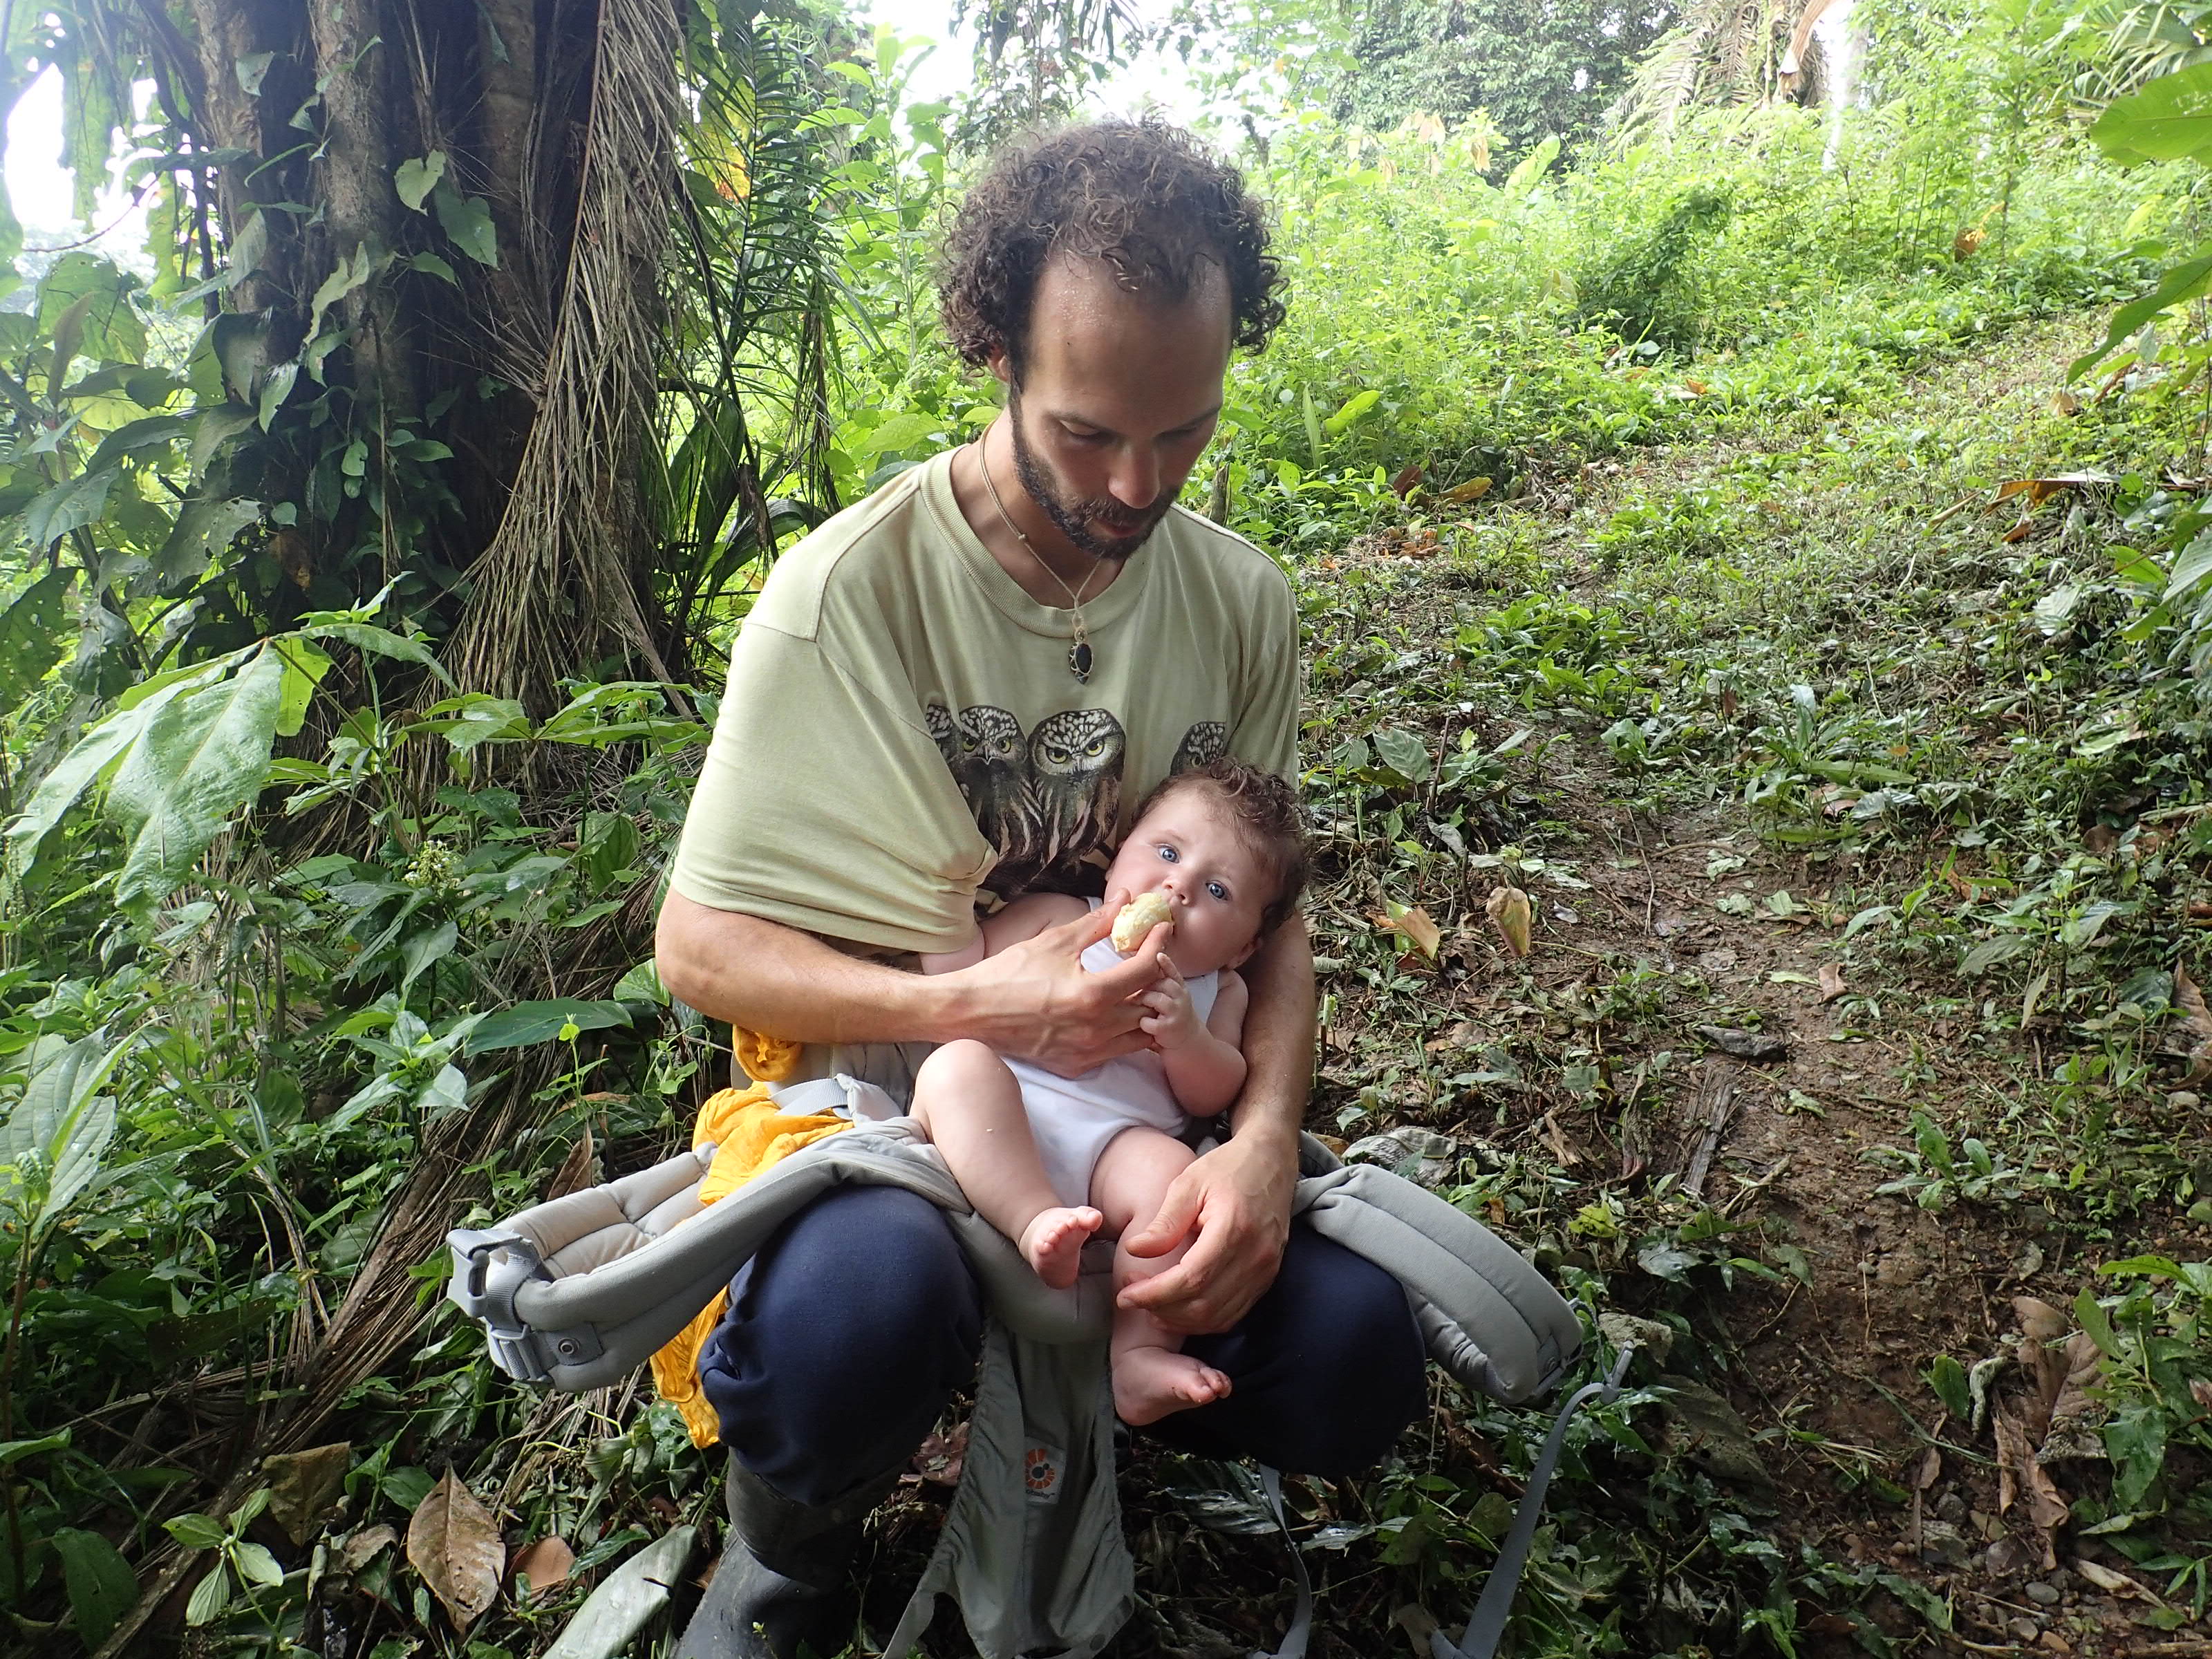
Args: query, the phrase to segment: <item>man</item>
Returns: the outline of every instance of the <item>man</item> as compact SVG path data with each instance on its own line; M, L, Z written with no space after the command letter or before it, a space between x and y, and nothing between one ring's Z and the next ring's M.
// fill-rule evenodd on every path
M1154 976L1149 963L1091 975L1077 960L1112 921L1100 911L955 973L922 977L901 959L963 944L976 911L1026 890L1093 892L1131 809L1163 775L1223 752L1296 776L1296 613L1282 574L1252 546L1173 503L1216 426L1231 349L1259 348L1284 315L1263 214L1235 173L1164 125L1109 122L1066 131L1000 160L969 194L950 235L940 287L955 348L1006 385L1006 407L977 441L917 467L824 526L781 559L744 625L659 924L659 967L672 992L710 1017L807 1045L811 1069L863 1073L897 1091L928 1045L966 1036L1071 1076L1146 1044L1130 997ZM842 1582L859 1525L976 1364L984 1313L975 1283L938 1211L912 1194L864 1188L828 1197L793 1221L732 1281L731 1310L700 1362L731 1453L732 1540L681 1654L834 1652L851 1627ZM1287 1220L1313 1043L1312 956L1295 921L1249 963L1248 1085L1231 1115L1232 1137L1188 1167L1133 1251L1188 1255L1125 1296L1187 1337L1186 1351L1231 1376L1232 1395L1157 1425L1172 1444L1327 1475L1376 1461L1423 1402L1421 1343L1395 1280Z

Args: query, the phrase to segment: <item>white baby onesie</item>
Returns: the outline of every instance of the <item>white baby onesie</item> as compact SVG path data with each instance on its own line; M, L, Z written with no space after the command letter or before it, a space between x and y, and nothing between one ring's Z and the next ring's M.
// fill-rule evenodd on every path
M1164 1060L1157 1052L1144 1050L1115 1059L1075 1078L1064 1078L1019 1060L1006 1062L1020 1084L1023 1098L1044 1168L1060 1202L1069 1206L1088 1204L1091 1174L1106 1145L1124 1129L1140 1125L1179 1136L1188 1119L1168 1086ZM1201 1024L1209 1018L1219 986L1218 970L1186 980L1194 1012ZM1093 973L1118 966L1125 960L1106 939L1087 948L1080 962Z

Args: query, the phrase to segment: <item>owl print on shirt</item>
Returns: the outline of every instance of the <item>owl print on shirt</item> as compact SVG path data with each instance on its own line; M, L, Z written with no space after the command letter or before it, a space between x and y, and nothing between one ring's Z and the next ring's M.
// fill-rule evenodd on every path
M1127 736L1115 715L1103 708L1068 709L1049 715L1026 734L1011 712L988 705L972 705L957 712L933 702L925 708L926 723L982 834L999 852L987 886L1002 897L1035 890L1097 892L1104 860L1114 849L1121 801ZM1176 750L1170 773L1204 763L1226 751L1226 730L1222 721L1194 723Z

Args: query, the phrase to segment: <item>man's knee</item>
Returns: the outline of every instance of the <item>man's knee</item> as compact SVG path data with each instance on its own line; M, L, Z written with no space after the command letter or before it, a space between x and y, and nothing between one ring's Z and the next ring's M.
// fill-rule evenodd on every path
M702 1385L721 1419L724 1442L740 1460L787 1497L808 1504L834 1498L913 1450L953 1392L971 1377L981 1342L982 1303L973 1276L939 1209L917 1195L892 1187L852 1187L835 1189L793 1218L732 1280L731 1310L701 1354Z

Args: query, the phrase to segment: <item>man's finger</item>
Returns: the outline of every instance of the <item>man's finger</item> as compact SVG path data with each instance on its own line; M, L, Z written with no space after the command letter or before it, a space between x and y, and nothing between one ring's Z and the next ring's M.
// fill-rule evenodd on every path
M1191 1179L1188 1167L1170 1185L1152 1219L1144 1227L1124 1236L1121 1243L1132 1255L1148 1257L1166 1254L1185 1240L1199 1217L1204 1190L1200 1182ZM1188 1258L1172 1272L1180 1273L1188 1264Z
M1101 991L1116 1000L1127 1000L1159 981L1160 971L1153 955L1143 947L1125 961L1092 975ZM1164 936L1164 925L1148 936L1147 945Z

